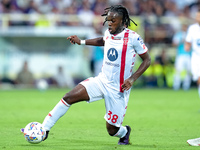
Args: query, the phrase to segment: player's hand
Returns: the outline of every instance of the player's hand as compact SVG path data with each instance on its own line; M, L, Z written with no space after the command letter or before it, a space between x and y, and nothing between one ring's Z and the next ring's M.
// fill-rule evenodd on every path
M129 78L125 80L121 87L122 87L122 91L129 90L132 86L134 82L134 80L135 79Z
M66 39L70 40L71 44L76 44L76 42L79 46L81 43L80 42L81 40L77 37L79 36L73 35L71 36L70 36Z

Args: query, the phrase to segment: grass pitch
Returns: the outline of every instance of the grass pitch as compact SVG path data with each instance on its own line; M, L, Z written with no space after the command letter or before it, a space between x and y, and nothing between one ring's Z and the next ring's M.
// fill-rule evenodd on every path
M4 150L60 150L64 149L71 150L155 150L184 150L197 149L197 147L190 146L186 143L187 139L200 137L199 126L200 128L200 100L198 97L197 89L191 89L187 92L181 91L174 91L170 89L133 89L130 97L127 111L123 125L130 125L132 129L131 136L130 135L132 145L124 146L117 145L118 138L109 136L106 130L104 117L105 111L105 106L103 100L88 104L89 103L83 102L73 105L69 110L56 124L51 130L49 137L47 140L39 144L31 144L25 141L22 133L20 133L20 128L25 127L30 122L34 121L43 122L43 120L48 113L58 102L68 90L60 89L50 89L44 92L41 92L37 90L18 90L0 91L0 149Z

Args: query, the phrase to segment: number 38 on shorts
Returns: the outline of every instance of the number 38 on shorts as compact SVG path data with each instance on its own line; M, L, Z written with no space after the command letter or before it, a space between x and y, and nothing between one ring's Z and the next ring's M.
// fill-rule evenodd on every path
M118 118L118 115L114 114L110 111L109 110L107 116L108 114L108 118L106 119L111 120L112 123L116 123Z

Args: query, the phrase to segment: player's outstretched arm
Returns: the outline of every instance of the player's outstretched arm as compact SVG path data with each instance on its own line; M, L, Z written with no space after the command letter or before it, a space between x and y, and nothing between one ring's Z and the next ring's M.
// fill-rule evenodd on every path
M150 56L148 52L145 53L139 56L141 57L143 61L139 67L134 74L127 79L126 79L122 85L122 89L123 91L125 90L129 90L132 86L135 81L141 76L150 65L151 64L151 60Z
M76 44L80 45L83 43L80 41L85 41L83 42L85 45L100 46L104 46L104 42L103 37L95 38L94 39L80 40L78 36L74 35L70 36L66 39L70 40L71 44Z

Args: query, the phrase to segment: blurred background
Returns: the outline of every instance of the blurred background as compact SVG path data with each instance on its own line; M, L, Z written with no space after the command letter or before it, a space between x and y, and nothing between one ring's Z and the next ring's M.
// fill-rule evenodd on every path
M103 47L98 47L71 45L66 38L71 35L78 35L81 39L92 38L102 36L107 27L103 26L104 18L100 15L104 13L104 8L114 4L122 4L128 9L131 17L138 25L137 27L133 25L129 28L140 34L149 49L152 60L152 64L148 70L140 77L134 85L135 88L146 87L173 88L177 90L182 87L174 88L175 78L176 73L175 62L177 54L177 45L173 41L175 34L181 31L183 25L187 26L195 22L195 14L200 7L200 0L0 0L0 89L25 88L45 88L49 87L64 88L72 88L81 81L87 78L98 74L102 64L103 54ZM183 69L180 74L181 81L185 78L187 71ZM141 61L139 57L134 69L137 69ZM187 90L191 87L196 86L191 80L190 86ZM182 45L184 41L184 37L182 37Z

